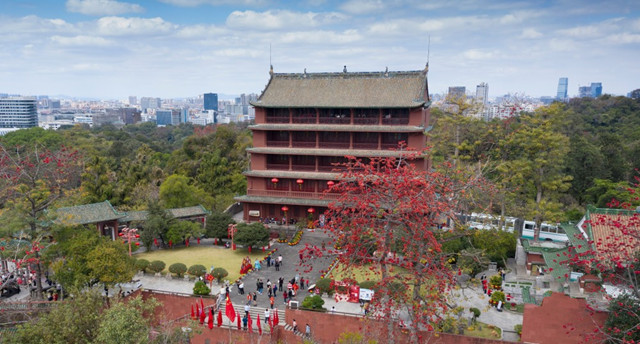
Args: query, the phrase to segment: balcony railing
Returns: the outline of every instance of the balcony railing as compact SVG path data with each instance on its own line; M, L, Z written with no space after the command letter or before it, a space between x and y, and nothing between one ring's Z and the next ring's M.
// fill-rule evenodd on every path
M342 141L344 142L320 142L319 145L320 148L332 148L345 149L349 149L350 143L346 141Z
M302 198L307 199L311 198L318 199L338 199L341 194L327 194L316 192L292 191L265 190L251 190L251 189L246 191L249 196L279 197L296 198Z
M266 165L268 170L289 170L289 164L281 164L267 163Z
M319 123L322 124L350 124L351 120L347 117L342 118L330 117L320 117L319 119Z
M385 125L408 125L409 121L409 120L408 116L407 118L384 118L382 119L382 123Z
M265 118L266 122L267 123L289 123L289 116L268 116Z
M296 116L292 117L292 122L296 124L307 124L311 123L312 124L316 123L316 118L314 117L294 117Z
M314 141L293 141L292 143L292 147L295 148L315 148L316 146L316 142Z
M267 146L270 147L288 147L289 145L289 141L283 141L271 140L267 140Z
M378 147L378 143L376 142L363 142L359 143L355 142L353 144L353 148L356 149L377 149Z
M353 123L359 125L375 125L379 123L379 122L378 118L354 118Z
M299 165L293 164L292 166L292 170L295 171L315 171L315 165Z

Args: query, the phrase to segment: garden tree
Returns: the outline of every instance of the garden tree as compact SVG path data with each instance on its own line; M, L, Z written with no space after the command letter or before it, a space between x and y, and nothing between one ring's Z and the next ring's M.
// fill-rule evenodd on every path
M169 155L153 151L148 145L144 144L135 151L133 151L134 155L126 157L119 161L117 171L117 199L113 204L135 208L139 208L148 202L159 198L159 186L166 177L166 173L164 171Z
M141 234L141 240L146 247L151 247L154 238L159 238L163 245L167 245L169 240L167 234L171 224L175 221L171 214L170 214L161 206L159 202L154 202L152 201L148 203L148 215Z
M31 128L10 132L3 136L1 140L2 144L7 147L22 147L38 145L48 148L52 150L61 148L63 142L63 138L61 134L54 130L46 130L40 127L35 127Z
M636 184L635 186L625 181L615 182L610 180L594 179L592 187L586 189L584 198L591 204L592 204L599 208L610 207L611 201L614 200L624 204L628 203L629 205L634 206L640 205L640 201L637 199L637 195L640 194L640 188ZM629 191L633 189L633 193Z
M585 199L584 191L593 186L594 180L598 178L603 178L607 175L607 171L605 167L605 159L603 154L600 150L598 146L593 143L594 138L586 138L582 135L577 135L570 138L569 152L567 156L566 167L566 173L572 176L573 178L569 192L580 204L584 203Z
M235 224L235 222L230 214L219 211L214 209L211 214L207 217L206 224L206 229L205 236L209 238L216 238L220 239L227 238L228 234L228 224Z
M268 245L269 239L269 231L263 224L258 222L255 222L250 224L243 223L237 224L237 231L234 236L234 242L245 247L259 247Z
M51 264L51 268L54 273L52 279L58 282L67 290L81 290L86 287L101 284L112 286L116 283L129 282L136 272L133 259L129 257L126 248L122 243L100 235L94 230L83 228L65 227L58 230L55 234L56 244L50 246L44 253L45 261Z
M95 342L103 344L136 343L146 343L150 342L149 337L150 330L153 326L154 316L156 309L161 306L159 302L152 298L143 300L141 296L140 296L126 302L119 302L109 308L103 312L96 336Z
M111 200L114 195L115 173L110 170L110 165L106 160L108 159L102 157L94 156L85 164L85 168L82 177L82 186L85 202L92 203L102 202L105 200Z
M180 175L173 174L166 179L160 186L160 199L164 207L169 208L177 208L197 205L202 204L207 208L211 208L213 201L212 197L208 195L201 189L191 184L190 178Z
M368 164L356 158L349 158L339 182L330 188L330 192L341 195L335 202L330 203L325 215L329 218L328 227L332 237L341 244L342 253L338 258L350 280L356 279L353 271L365 266L375 272L377 295L371 305L373 315L387 321L388 336L385 341L393 344L396 327L395 312L406 309L410 318L405 323L411 332L412 342L425 342L428 338L420 338L416 332L427 327L449 309L443 294L453 285L454 278L435 233L443 217L452 217L460 197L478 184L478 180L460 180L452 178L451 164L427 171L417 170L410 162L420 153L401 151L402 158L371 158ZM371 254L371 245L375 245L375 252ZM364 236L374 240L361 240Z
M198 238L203 235L204 231L201 224L196 223L188 221L181 221L177 220L179 221L174 221L169 225L169 229L167 233L167 238L175 244L180 243L190 238Z
M525 214L534 218L536 225L534 232L534 240L538 241L541 222L545 220L551 220L558 219L561 215L560 209L561 205L558 201L558 195L569 188L571 177L564 174L563 167L568 151L569 143L567 137L558 131L564 124L564 110L562 104L554 103L548 107L540 108L534 113L523 113L518 119L517 128L501 141L501 148L504 154L508 155L504 165L504 171L509 171L509 175L505 176L509 182L523 187L518 191L527 201Z
M35 268L37 296L42 298L42 286L41 279L43 271L39 261L42 243L46 241L50 235L49 226L51 222L49 208L57 201L64 196L66 191L79 185L79 155L77 151L63 147L55 151L51 151L37 143L21 146L10 147L0 143L0 198L5 201L9 213L13 213L19 221L12 223L17 226L11 229L15 232L25 230L24 234L31 242L34 257L32 262Z
M609 314L604 326L604 332L611 336L611 342L632 343L636 343L640 342L640 299L629 294L623 294L611 300L608 310Z
M477 230L471 237L473 246L484 251L489 260L501 263L502 266L506 266L507 258L515 256L517 240L516 233L510 233L506 231L494 229L489 230Z

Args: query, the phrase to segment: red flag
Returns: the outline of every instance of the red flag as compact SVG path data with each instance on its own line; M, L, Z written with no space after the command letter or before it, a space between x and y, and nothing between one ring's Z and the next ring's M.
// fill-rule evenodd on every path
M204 309L203 308L200 314L200 324L204 324L205 319L206 315L206 313Z
M194 319L195 319L195 314L193 304L191 306L191 318Z
M276 319L269 318L268 321L270 329L270 333L273 333L274 320Z
M218 322L218 327L221 327L223 321L222 314L221 310L219 310L217 322Z
M277 326L279 324L279 320L278 313L277 309L274 309L273 326Z
M213 328L213 319L214 315L213 312L213 308L212 310L211 308L210 313L208 317L208 328L211 329Z
M226 316L229 318L232 323L235 318L236 318L236 314L234 308L230 299L229 295L227 293L225 312Z
M260 335L262 335L261 321L260 320L259 313L257 316L257 324L258 330Z
M200 309L198 304L196 302L196 317L197 319L200 315Z
M200 299L201 303L200 301L201 306L201 310L202 308L204 311L205 307L203 302L203 298L201 297Z
M241 319L239 313L237 316L237 329L240 330L241 330Z
M252 330L252 320L250 314L247 315L248 321L248 330L251 334Z

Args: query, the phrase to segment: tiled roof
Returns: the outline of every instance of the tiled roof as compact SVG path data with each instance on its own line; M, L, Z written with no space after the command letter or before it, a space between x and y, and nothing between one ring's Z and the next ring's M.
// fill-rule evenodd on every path
M56 222L67 225L79 225L109 221L111 221L123 218L127 214L116 211L108 200L103 202L88 204L70 207L61 208L57 209L57 215Z
M312 199L292 198L278 197L252 196L244 195L242 196L234 197L235 201L243 203L256 203L279 204L299 205L306 206L321 206L325 207L329 205L333 200Z
M255 130L278 131L324 131L347 132L397 132L402 133L421 132L425 131L425 128L420 126L398 125L347 125L325 124L259 124L250 126L249 129Z
M425 91L427 87L427 73L425 69L420 71L343 73L273 73L265 89L257 101L250 103L257 107L289 107L344 108L415 108L425 104Z
M623 252L628 256L632 256L632 254L640 248L640 240L629 232L636 233L640 233L640 213L633 211L617 209L608 209L588 208L587 213L587 222L585 223L587 232L593 241L595 250L600 254L613 254L619 257L619 253ZM601 257L602 260L608 257Z
M392 150L371 150L349 149L327 149L305 148L260 147L246 148L246 151L250 153L273 154L300 155L325 156L337 156L342 157L346 156L367 157L399 157L405 155L415 154L415 152Z
M167 211L175 218L185 218L199 216L205 216L211 213L201 205L196 206L168 209Z

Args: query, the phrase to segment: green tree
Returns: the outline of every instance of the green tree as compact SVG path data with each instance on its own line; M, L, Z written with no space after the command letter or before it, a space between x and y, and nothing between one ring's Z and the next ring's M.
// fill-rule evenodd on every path
M167 236L170 227L175 220L158 202L148 202L148 215L141 234L141 240L146 247L151 247L154 238L159 238L162 243L166 245L169 240Z
M237 224L237 231L234 237L234 242L241 245L245 247L266 246L269 241L269 231L263 224L256 222L249 224L243 223Z
M156 308L161 304L153 298L143 300L141 296L135 298L126 302L119 302L107 309L101 316L100 325L97 332L95 343L106 344L133 343L150 343L149 332L152 327Z
M107 240L100 245L94 248L87 256L87 266L90 270L89 276L93 279L102 283L106 286L112 286L118 283L129 282L135 274L135 267L133 259L129 257L125 248L121 243Z
M228 273L226 269L218 267L219 268L214 268L213 272L212 270L212 276L219 282L217 283L221 283L224 278L228 276Z
M204 232L204 230L200 224L195 223L188 221L174 221L169 227L167 234L167 238L173 242L174 244L182 242L192 237L196 238L201 237Z
M193 185L188 177L174 174L168 177L160 186L160 198L166 208L177 208L197 205L202 203L205 207L210 208L213 203L212 197L208 195L201 189Z
M541 223L546 220L559 218L562 214L560 210L561 206L558 200L559 194L567 190L570 186L569 182L572 178L563 173L563 167L568 152L569 142L567 137L560 131L564 123L565 111L562 104L555 103L547 107L539 108L534 114L521 114L516 130L502 140L501 144L503 152L507 157L504 170L509 171L509 175L504 177L514 184L523 186L519 192L527 201L525 214L534 218L536 222L534 240L538 240Z
M175 263L169 266L169 272L176 274L177 277L183 277L184 273L187 272L187 268L185 264L181 263Z
M233 217L229 214L214 210L211 215L208 216L206 222L206 229L205 236L209 238L216 238L220 239L227 238L228 234L228 224L235 224Z
M493 230L477 230L472 237L472 242L475 247L484 251L488 259L492 261L499 262L502 266L506 266L507 258L514 257L515 255L517 240L515 234L504 231L492 229Z
M307 296L303 301L301 307L305 309L316 310L316 311L320 310L324 310L326 309L322 306L324 305L324 300L318 295L315 295L311 296Z

